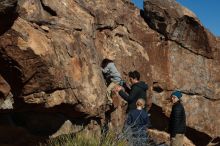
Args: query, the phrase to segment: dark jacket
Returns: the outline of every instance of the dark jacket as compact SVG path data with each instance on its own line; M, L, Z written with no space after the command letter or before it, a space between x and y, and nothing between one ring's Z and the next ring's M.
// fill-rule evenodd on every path
M126 119L126 124L132 127L133 128L142 129L140 128L145 127L144 130L146 130L149 120L148 119L148 112L147 114L146 110L141 109L143 110L134 109L136 110L131 110L128 114L127 121Z
M146 146L147 144L147 127L149 123L149 120L147 111L142 109L143 110L134 109L136 110L131 110L128 114L127 119L125 123L124 130L124 131L127 136L129 144L130 143L134 146Z
M137 83L136 83L131 86L131 89L128 94L122 90L120 92L119 90L119 95L125 100L128 102L127 114L130 110L132 110L136 109L136 101L140 98L144 99L146 102L146 98L147 94L146 92L148 88L148 86L145 82L141 81ZM145 108L146 110L146 105Z
M181 102L179 101L172 106L171 116L170 114L169 128L169 132L171 137L175 137L176 134L184 134L186 129L186 120L185 111L183 106Z

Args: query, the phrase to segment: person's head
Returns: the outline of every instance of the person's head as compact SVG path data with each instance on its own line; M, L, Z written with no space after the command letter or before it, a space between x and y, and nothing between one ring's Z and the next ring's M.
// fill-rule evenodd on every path
M114 61L111 60L106 58L104 59L103 60L101 64L101 67L104 68L110 63Z
M177 103L176 102L181 100L182 94L180 91L176 91L172 92L172 93L170 97L170 101L173 103Z
M136 103L137 108L141 108L142 110L145 106L145 100L141 98L139 98Z
M129 79L131 83L132 84L133 84L139 81L140 79L140 73L139 72L135 70L136 71L132 71L128 73Z

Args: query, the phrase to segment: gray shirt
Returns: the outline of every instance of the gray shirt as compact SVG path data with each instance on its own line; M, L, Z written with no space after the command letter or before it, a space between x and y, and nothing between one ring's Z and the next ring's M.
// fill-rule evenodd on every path
M104 68L102 70L103 73L107 74L112 77L111 80L111 81L116 82L120 82L121 80L121 76L116 67L114 63L112 61L111 63L107 63L109 64Z

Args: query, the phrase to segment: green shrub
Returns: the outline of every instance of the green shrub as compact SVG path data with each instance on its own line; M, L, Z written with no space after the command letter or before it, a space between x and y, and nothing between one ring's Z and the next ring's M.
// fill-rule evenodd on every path
M111 131L101 136L91 135L89 135L85 133L79 133L75 135L63 135L53 139L48 140L45 144L39 144L39 146L127 146L126 141L127 140L123 139L118 140L117 138L117 134Z

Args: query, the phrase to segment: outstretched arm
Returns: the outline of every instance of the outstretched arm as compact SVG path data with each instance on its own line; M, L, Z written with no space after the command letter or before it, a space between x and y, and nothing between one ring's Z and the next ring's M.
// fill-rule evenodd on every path
M119 91L119 95L125 100L128 102L132 102L135 98L137 93L136 88L137 87L133 87L130 92L130 94L125 93L123 90L121 90Z

